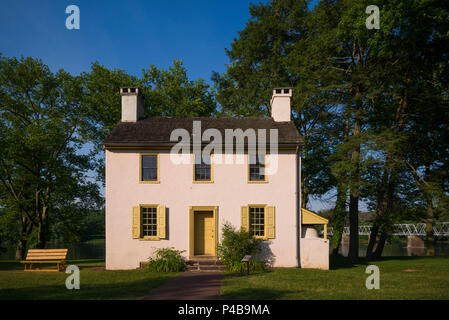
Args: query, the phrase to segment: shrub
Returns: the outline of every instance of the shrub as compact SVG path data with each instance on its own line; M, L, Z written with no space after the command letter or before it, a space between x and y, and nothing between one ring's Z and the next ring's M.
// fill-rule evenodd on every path
M241 229L237 231L233 226L228 223L225 223L222 229L222 241L218 248L218 258L225 264L228 271L239 272L246 269L246 264L240 260L246 255L250 255L255 258L260 251L260 244L263 240L254 238L249 232ZM259 271L263 270L265 265L262 263L257 261L251 260L249 264L251 271Z
M149 258L148 270L154 272L180 272L185 270L185 261L181 255L184 251L177 250L173 248L161 248L155 250L152 257Z

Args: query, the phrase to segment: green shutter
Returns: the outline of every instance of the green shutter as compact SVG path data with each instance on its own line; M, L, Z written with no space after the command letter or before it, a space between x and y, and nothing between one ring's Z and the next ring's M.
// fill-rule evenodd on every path
M132 211L132 237L133 239L137 239L140 238L140 227L141 223L140 214L140 210L139 206L133 206Z
M241 229L248 231L249 231L249 207L247 206L241 206Z
M166 237L166 206L158 206L157 211L157 236L162 239L165 239Z
M275 207L273 206L267 206L266 209L267 213L265 227L265 237L268 239L274 239L275 237Z

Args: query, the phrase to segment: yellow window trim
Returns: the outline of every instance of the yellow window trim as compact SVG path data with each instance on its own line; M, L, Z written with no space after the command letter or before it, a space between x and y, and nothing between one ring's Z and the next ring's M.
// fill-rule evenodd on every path
M214 178L213 157L213 153L211 153L210 158L210 164L211 170L210 175L211 179L209 180L195 180L195 154L192 154L193 162L193 183L212 183L214 182Z
M155 208L157 209L157 213L161 208L164 208L165 210L165 206L162 206L158 204L140 204L139 207L139 212L140 236L138 239L142 241L157 241L161 240L161 237L157 236L142 236L142 216L141 214L142 210L140 209L145 208ZM159 219L157 216L157 228L159 228Z
M155 184L160 183L160 168L159 153L140 153L139 156L139 183L148 184L146 183ZM142 180L142 158L143 156L147 156L149 155L153 155L157 156L157 180Z
M274 239L275 237L275 208L274 206L270 206L266 204L250 204L246 206L248 208L247 213L247 231L249 231L251 221L250 220L250 208L264 208L264 236L254 236L254 238L259 239L265 240ZM269 236L270 229L269 222L269 208L273 208L273 226L270 228L273 228L272 233L274 234L271 236Z
M264 180L260 180L254 181L250 180L250 161L249 154L246 155L247 161L247 183L268 183L268 177L265 169L265 173ZM266 166L268 154L265 154L265 168L266 170Z
M250 215L250 208L264 208L264 215L265 213L264 222L264 229L266 229L266 219L267 205L265 204L252 204L248 205L248 232L250 227L251 222ZM266 234L266 230L264 230L264 236L252 236L257 239L268 240L268 238Z

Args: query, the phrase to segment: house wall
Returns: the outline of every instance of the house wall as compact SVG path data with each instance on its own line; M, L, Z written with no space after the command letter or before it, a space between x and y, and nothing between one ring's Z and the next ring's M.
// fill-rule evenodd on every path
M301 238L300 244L301 248L301 268L314 268L318 269L329 270L329 239L313 238Z
M248 161L245 154L243 164L213 164L213 183L193 183L193 164L172 164L169 151L159 151L160 183L139 183L139 152L129 151L106 150L106 269L130 269L138 267L140 261L146 261L155 248L174 247L179 250L186 250L185 257L189 256L189 206L218 206L219 239L221 239L221 227L227 221L239 228L241 223L241 206L252 204L265 204L275 206L275 239L264 241L265 258L277 267L298 267L298 261L296 252L295 172L295 152L279 152L277 173L268 177L268 183L248 183ZM158 204L167 206L167 238L155 241L132 239L132 207L141 204Z

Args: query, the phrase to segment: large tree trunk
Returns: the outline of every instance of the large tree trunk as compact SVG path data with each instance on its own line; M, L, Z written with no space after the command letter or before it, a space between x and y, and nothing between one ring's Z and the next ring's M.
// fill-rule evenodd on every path
M16 248L15 257L16 260L24 260L26 255L27 246L28 242L28 238L31 233L33 229L33 224L28 219L23 212L22 214L21 212L21 223L20 236L21 238L17 244Z
M373 254L372 256L376 259L381 257L386 241L388 233L383 231L380 236L379 239L376 249Z
M396 192L398 169L394 164L390 171L390 176L387 187L387 199L384 207L385 209L384 214L383 212L384 218L380 221L382 221L382 232L379 238L379 240L373 256L376 259L381 257L388 235L391 234L392 228L392 223L390 217L391 213L394 211L396 200L395 196ZM394 153L391 157L393 159L394 157Z
M301 198L302 208L307 208L309 196L309 191L308 186L307 179L305 176L302 183L303 189L301 194L302 200Z
M47 207L44 206L42 210L42 214L39 220L38 228L37 233L37 243L36 247L42 249L44 249L47 241L48 231L47 223L48 225L47 216Z
M344 227L345 223L346 213L347 188L345 183L339 183L337 189L337 198L336 205L334 211L334 219L332 224L333 226L333 234L331 242L332 248L332 255L337 256L340 246Z
M390 229L388 217L391 212L394 205L394 199L397 175L398 168L394 165L390 170L390 167L397 156L393 151L388 151L387 153L384 170L382 177L381 185L378 192L377 199L377 204L376 215L371 232L366 254L367 260L380 257L383 251L387 237L387 230ZM405 110L407 106L407 94L405 92L403 97L399 101L396 111L395 120L394 132L398 133L403 130L404 124ZM380 237L378 237L379 231L381 231Z
M370 232L369 240L366 252L366 259L369 260L373 259L373 256L376 243L378 240L379 226L380 222L378 221L377 220L377 215L375 220L371 229L371 234Z
M430 199L427 199L427 206L426 227L426 255L429 256L434 256L435 254L435 239L433 230L434 220L434 216L432 203Z
M352 170L350 176L350 199L349 208L350 230L349 257L350 261L354 262L358 258L359 248L359 237L358 230L359 224L358 219L359 209L358 211L359 193L359 186L360 174L359 170L360 154L360 144L357 144L351 155ZM353 136L358 136L361 131L361 123L359 117L360 116L356 116L354 127Z
M366 256L367 260L371 260L373 258L376 242L378 239L378 234L380 230L380 226L382 225L382 220L384 213L385 205L385 201L386 187L388 176L388 172L387 168L384 168L381 185L379 188L377 196L377 203L376 214L371 231L369 241L366 252ZM387 163L388 161L388 155L387 157Z
M20 239L18 243L16 248L15 257L16 260L24 260L25 258L26 253L27 241L26 239Z
M347 180L347 172L345 171L338 174L337 193L337 198L336 205L334 211L333 231L332 244L332 254L335 258L338 254L341 243L344 228L346 220L347 213L346 209L347 205L347 193L348 189ZM348 115L345 121L345 129L343 138L343 142L347 142L348 137L350 128L350 120ZM344 157L343 156L344 161L349 161L349 155L347 152Z

